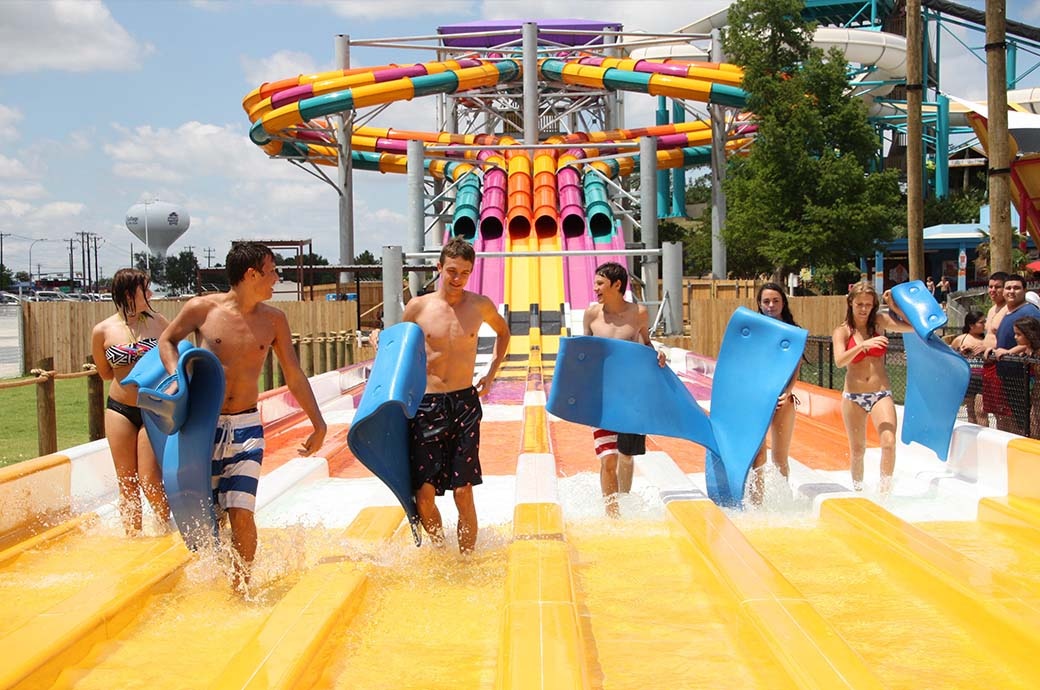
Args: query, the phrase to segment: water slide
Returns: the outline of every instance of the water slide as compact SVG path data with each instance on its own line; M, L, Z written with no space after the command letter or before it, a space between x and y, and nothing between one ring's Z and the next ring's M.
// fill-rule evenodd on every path
M478 553L463 560L453 550L415 549L396 497L356 461L346 442L366 378L365 364L313 378L312 385L331 429L316 458L296 458L292 450L308 432L305 417L284 389L265 395L260 404L269 442L258 504L261 548L250 602L231 597L216 555L192 556L175 534L127 540L119 532L111 464L103 441L0 470L0 637L9 651L0 665L0 687L229 687L457 688L788 687L1036 687L1040 580L1040 443L958 423L945 465L917 444L899 446L895 492L889 498L849 492L844 437L835 393L800 384L790 488L767 476L767 493L778 500L761 511L727 511L708 501L704 451L685 441L653 435L637 465L632 494L621 497L622 521L605 520L588 428L546 415L541 328L515 342L526 380L500 379L485 401L483 484L475 493L482 528ZM320 104L367 104L420 95L458 83L491 85L500 77L463 60L401 74L395 65L293 79L258 88L248 109L270 119L252 133L272 155L335 164L335 147L309 122L339 111ZM538 247L533 159L528 159L531 228L507 227L508 204L486 205L489 187L508 197L510 164L505 158L483 170L475 246ZM480 284L501 285L503 302L544 308L565 297L539 259L509 259L495 269L485 262ZM352 155L359 169L404 173L400 132L385 131ZM702 405L708 402L715 364L673 348L669 360L683 384ZM558 242L567 243L565 210L590 173L561 178L562 167L581 172L561 155L557 161ZM611 67L610 81L659 90L689 86L672 75ZM624 247L613 217L606 217L604 230L581 234L587 244ZM478 161L459 152L457 174L430 160L429 173L462 182ZM586 64L560 71L605 84L606 67ZM413 135L429 143L473 143L473 139ZM880 451L869 448L868 478L876 475ZM616 158L617 174L632 174L636 161ZM449 527L456 520L450 500L439 504ZM581 189L589 226L597 207Z

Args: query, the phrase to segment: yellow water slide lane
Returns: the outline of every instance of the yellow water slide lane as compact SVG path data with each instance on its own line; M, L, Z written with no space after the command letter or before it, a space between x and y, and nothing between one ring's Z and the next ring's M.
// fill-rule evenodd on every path
M819 522L774 527L759 516L745 515L735 519L751 545L779 570L887 688L953 687L968 688L1031 688L1040 683L1040 673L1034 663L1038 649L1034 607L1027 585L971 559L918 528L903 521L869 500L858 498L834 498L822 502Z
M397 531L403 520L402 508L365 508L343 533L329 533L317 528L306 535L282 530L263 530L260 535L268 559L257 561L253 591L246 602L229 592L226 576L213 555L194 559L171 590L153 599L139 617L119 634L95 645L79 663L67 663L52 687L66 689L207 687L264 689L293 688L320 673L322 659L319 653L330 633L348 625L367 593L366 553L378 553L378 547ZM183 678L171 677L168 666L155 663L155 659L176 658L187 675Z

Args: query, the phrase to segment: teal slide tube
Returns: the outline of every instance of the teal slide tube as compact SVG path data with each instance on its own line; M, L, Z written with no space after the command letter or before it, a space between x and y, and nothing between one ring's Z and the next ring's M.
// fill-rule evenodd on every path
M458 186L452 225L452 234L456 237L461 237L472 242L475 238L477 229L480 204L482 196L480 176L473 172L469 172L463 177Z
M607 199L608 195L605 181L596 172L590 171L585 173L583 180L587 222L590 232L594 238L605 238L610 236L613 231L614 223L613 215Z

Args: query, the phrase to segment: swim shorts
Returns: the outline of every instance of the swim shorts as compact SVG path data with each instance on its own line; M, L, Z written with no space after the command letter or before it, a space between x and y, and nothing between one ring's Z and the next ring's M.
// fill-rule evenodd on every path
M215 504L222 510L237 508L255 511L256 496L265 444L264 435L259 412L255 409L229 415L220 415L217 422L212 459L212 486Z
M629 456L644 455L646 451L646 435L622 433L598 429L593 433L596 456L600 458L617 453Z
M427 483L434 487L437 495L443 495L447 490L482 483L479 455L480 425L482 409L476 388L471 387L446 393L429 393L424 396L414 417L410 422L410 451L412 486L414 492Z

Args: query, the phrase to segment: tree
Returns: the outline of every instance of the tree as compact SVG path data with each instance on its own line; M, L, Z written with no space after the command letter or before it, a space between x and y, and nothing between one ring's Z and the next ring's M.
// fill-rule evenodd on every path
M165 267L165 262L161 259L153 255L149 258L147 251L134 254L134 266L139 270L150 273L150 280L157 285L166 286Z
M167 257L164 268L168 288L175 293L197 293L197 273L198 267L197 260L193 252L185 250L180 252L176 257Z
M0 289L6 289L13 281L12 271L4 264L0 264Z
M335 283L337 279L336 273L332 271L304 271L303 280L303 285L311 285ZM300 254L300 259L303 266L320 266L329 265L329 260L315 253ZM284 257L275 253L274 258L276 266L283 266L295 268L298 264L296 255ZM282 271L283 278L291 280L298 280L294 271Z
M723 50L745 70L744 87L748 94L747 109L754 114L758 134L748 156L731 161L725 185L728 215L724 232L730 271L738 275L781 274L807 266L839 268L859 256L871 255L884 242L893 237L904 216L896 171L868 174L876 161L878 144L861 102L848 94L847 63L836 49L827 54L810 46L814 26L801 19L802 0L739 0L729 9L729 26L723 33Z
M374 255L369 251L365 250L354 258L353 264L358 265L381 265L381 259L376 259ZM361 280L380 280L382 276L381 270L370 269L372 270L360 270L357 272Z
M15 280L19 282L28 282L30 279L30 274L26 271L18 271L14 276Z

